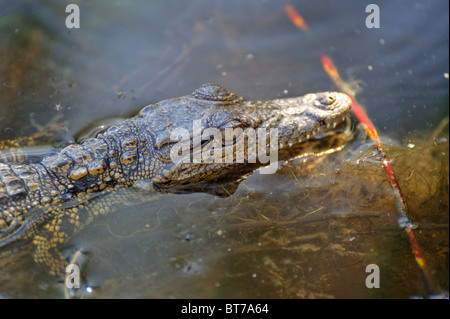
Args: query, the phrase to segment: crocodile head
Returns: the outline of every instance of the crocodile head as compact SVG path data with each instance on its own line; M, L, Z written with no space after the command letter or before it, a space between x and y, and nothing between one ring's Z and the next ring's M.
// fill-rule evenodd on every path
M189 95L166 100L146 107L137 116L144 124L154 141L154 156L157 160L158 174L152 180L161 185L186 185L212 182L240 168L276 164L279 152L305 142L312 138L330 130L343 120L351 107L351 99L345 94L333 92L314 93L298 97L260 101L249 101L217 85L205 84Z

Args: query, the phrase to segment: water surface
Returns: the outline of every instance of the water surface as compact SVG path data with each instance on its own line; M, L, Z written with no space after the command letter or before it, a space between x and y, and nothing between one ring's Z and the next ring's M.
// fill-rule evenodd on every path
M61 148L92 129L91 123L105 123L135 114L142 106L167 98L188 94L203 83L217 83L248 99L269 99L337 89L322 68L317 54L320 50L331 57L345 79L359 88L357 97L378 129L406 197L412 215L419 227L417 233L432 275L435 292L448 290L448 125L439 126L448 116L448 44L449 10L447 1L392 1L380 3L381 26L378 30L365 27L367 1L325 1L319 5L310 1L200 1L94 1L78 1L81 12L81 29L67 29L65 7L59 2L4 1L0 6L0 139L15 139L35 134L38 129L59 115L49 134L42 136L38 144ZM404 233L398 227L395 201L372 143L357 138L341 152L319 159L297 159L283 163L275 175L253 174L239 186L232 196L223 198L207 194L165 194L155 201L139 204L98 219L73 238L65 252L81 249L86 254L81 273L94 292L78 291L84 297L269 298L404 298L428 295ZM21 267L3 268L0 277L0 294L12 297L63 297L63 287L24 253L12 259ZM308 22L309 34L300 31L285 17L285 4L292 4ZM365 267L369 264L379 264L383 278L380 289L367 289Z

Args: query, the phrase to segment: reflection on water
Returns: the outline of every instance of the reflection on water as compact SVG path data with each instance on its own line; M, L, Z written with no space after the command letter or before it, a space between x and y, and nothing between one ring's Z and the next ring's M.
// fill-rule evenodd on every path
M358 97L379 130L414 219L419 226L418 236L437 288L448 291L448 125L433 135L442 118L448 117L448 80L443 76L448 70L448 3L433 1L408 5L394 1L381 6L382 24L378 31L364 28L365 6L344 1L316 7L308 2L291 2L308 20L311 36L300 33L284 15L284 2L236 1L150 2L144 4L101 1L80 3L82 17L80 30L67 30L64 25L65 12L59 1L48 1L46 6L12 0L0 6L0 98L0 139L20 139L20 146L30 146L30 141L22 138L35 134L59 114L59 127L40 137L38 145L59 147L74 140L78 131L93 132L89 124L107 118L128 117L144 105L163 99L186 94L205 82L215 82L249 99L265 99L335 89L321 67L317 54L320 49L329 54L348 79L361 79L364 86ZM166 194L156 200L100 218L76 236L64 250L69 255L79 248L85 253L82 274L94 292L83 292L83 297L318 298L352 297L377 298L427 295L404 233L397 227L395 202L373 145L358 139L341 152L320 158L296 159L286 162L275 175L254 174L242 183L231 197L221 198L206 194ZM63 297L63 287L36 265L27 251L7 255L0 264L0 295L16 297ZM380 289L367 289L365 267L371 263L379 264L383 277Z
M140 205L94 223L73 241L93 254L86 269L89 284L98 287L95 291L96 297L217 297L322 298L345 297L409 297L425 290L416 287L421 281L405 235L397 226L396 209L389 184L385 179L373 146L369 145L334 154L323 161L310 159L294 160L285 164L278 174L272 176L255 174L245 181L231 197L218 198L203 194L179 195L167 195L157 201ZM422 228L420 232L428 264L434 269L440 269L444 275L446 265L441 263L448 250L448 217L441 215L449 203L434 201L433 197L444 198L448 193L446 180L442 180L441 171L448 172L448 143L419 146L422 150L428 149L434 166L415 174L410 159L420 161L424 158L421 151L392 147L386 147L399 167L398 173L411 209ZM365 286L365 266L374 262L383 270L383 291L369 291ZM436 278L440 285L445 285L447 276Z

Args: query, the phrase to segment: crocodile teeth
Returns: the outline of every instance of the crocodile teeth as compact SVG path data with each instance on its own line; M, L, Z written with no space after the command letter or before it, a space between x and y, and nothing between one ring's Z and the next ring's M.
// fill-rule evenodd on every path
M308 133L306 136L307 141L310 137L310 135Z
M333 128L334 128L338 125L337 124L335 121L333 124Z

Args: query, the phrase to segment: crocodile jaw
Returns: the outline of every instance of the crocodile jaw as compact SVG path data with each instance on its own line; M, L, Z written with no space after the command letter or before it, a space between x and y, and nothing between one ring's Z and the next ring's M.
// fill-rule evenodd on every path
M278 140L280 150L305 142L310 139L318 136L336 127L339 123L343 121L350 110L352 105L352 101L350 97L345 94L336 92L322 92L309 94L299 97L273 100L274 113L268 118L261 120L262 127L269 128L277 128Z

